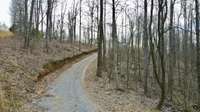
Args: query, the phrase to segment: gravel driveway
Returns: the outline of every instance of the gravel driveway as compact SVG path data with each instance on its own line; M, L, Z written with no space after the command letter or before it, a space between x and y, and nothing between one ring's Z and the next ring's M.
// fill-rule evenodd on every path
M83 88L82 82L85 74L86 69L90 63L96 59L97 55L98 54L93 54L79 62L75 64L70 68L65 71L50 85L49 84L49 89L46 93L50 95L50 97L45 97L41 98L37 105L41 105L39 106L46 108L48 112L95 112L95 107L92 103L88 98Z

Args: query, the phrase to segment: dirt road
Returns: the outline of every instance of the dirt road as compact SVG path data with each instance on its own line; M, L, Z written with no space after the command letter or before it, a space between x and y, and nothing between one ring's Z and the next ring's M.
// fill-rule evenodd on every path
M70 68L65 71L49 86L49 90L46 92L51 96L41 98L37 105L41 105L39 106L46 108L48 112L95 112L95 107L92 103L88 98L83 88L83 84L82 83L85 73L87 67L90 63L96 59L97 55L98 54L94 54L90 56L75 64Z

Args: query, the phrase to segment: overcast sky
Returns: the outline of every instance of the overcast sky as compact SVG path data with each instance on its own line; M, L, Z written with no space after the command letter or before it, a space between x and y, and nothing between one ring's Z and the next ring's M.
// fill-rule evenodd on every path
M10 10L9 12L10 2L12 0L0 0L0 23L4 23L9 26L10 26Z
M9 12L10 4L11 0L0 0L0 23L4 23L9 26L10 26L11 22L10 21L10 10ZM61 1L68 1L68 4L73 4L71 2L74 0L58 0ZM111 20L110 18L111 16L111 14L108 18L108 20ZM108 10L110 14L111 13L110 10L111 9L107 10L108 13ZM116 16L120 18L118 20L121 20L120 17L121 16ZM58 14L60 12L58 8ZM88 8L83 8L83 10L86 9ZM123 1L127 1L125 0L120 0ZM70 7L70 5L66 6L69 7ZM120 21L118 22L122 23ZM130 4L129 2L128 4ZM180 6L179 7L180 9Z

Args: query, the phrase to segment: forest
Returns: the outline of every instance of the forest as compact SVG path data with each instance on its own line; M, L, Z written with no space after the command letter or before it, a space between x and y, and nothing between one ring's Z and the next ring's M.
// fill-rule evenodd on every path
M75 67L77 62L80 62L79 68L73 70L73 76L76 74L86 74L86 90L95 102L99 105L107 104L101 112L152 112L156 111L169 112L200 112L200 16L199 12L200 0L11 0L9 10L10 10L11 24L7 31L3 31L0 27L0 63L0 94L0 109L3 112L40 112L39 110L31 111L23 106L33 101L42 87L46 92L48 87L53 80L58 83L62 83L58 72L56 76L50 75L60 68L72 70L69 67L65 68L64 65ZM126 106L130 104L136 104L136 102L143 102L138 105L144 105L145 108L151 108L150 111L142 110L142 106L139 111L133 108L125 110ZM58 112L95 112L93 109L81 110L83 104L78 102L81 106L75 106L80 109L76 111L64 109L58 110ZM126 100L125 97L132 99L133 93L139 95L139 100L135 100L125 105ZM6 60L11 60L12 65L20 66L20 69L13 69ZM118 110L108 110L119 103ZM93 67L89 63L96 55L96 58ZM69 71L67 79L77 82L71 76ZM82 70L81 66L85 67L88 65L91 70ZM107 101L105 94L109 94L111 101ZM84 58L90 56L90 60L85 59L87 63L83 64ZM22 88L27 92L19 93ZM78 94L82 94L82 89L78 90ZM3 23L3 30L8 27ZM2 38L3 32L8 34ZM102 98L106 99L102 104L101 100ZM32 104L29 104L29 108L33 108ZM75 85L70 88L77 89ZM71 84L70 82L65 84L66 86ZM70 104L66 100L66 106ZM118 102L122 97L121 104ZM67 95L60 99L65 99ZM51 112L56 112L53 108ZM85 77L80 75L76 77ZM17 78L19 82L14 81ZM57 84L60 88L63 86ZM26 97L22 98L25 93ZM69 89L73 93L74 90ZM48 102L43 103L48 105Z
M156 108L161 110L164 105L173 105L182 106L184 111L191 111L191 106L198 108L199 100L199 70L200 72L199 63L199 0L192 1L186 0L177 1L179 0L157 0L159 1L151 0L135 1L135 7L126 2L120 9L119 13L123 16L121 20L121 24L117 25L116 20L117 11L119 7L120 1L112 0L112 10L111 37L109 44L108 51L106 51L104 40L105 36L105 27L103 22L106 21L103 17L107 14L104 10L105 15L103 15L103 11L104 3L100 1L100 14L98 48L98 55L97 76L101 77L102 72L106 72L105 74L109 81L115 81L115 88L121 90L133 88L136 92L140 90L137 88L143 88L143 94L148 97L159 97L159 102ZM105 65L109 67L104 68Z

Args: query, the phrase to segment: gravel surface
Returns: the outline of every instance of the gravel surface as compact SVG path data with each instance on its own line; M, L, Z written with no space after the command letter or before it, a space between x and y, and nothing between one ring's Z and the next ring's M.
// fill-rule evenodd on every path
M49 89L46 96L41 98L37 103L40 106L48 110L46 111L48 112L95 112L96 108L95 107L89 99L86 94L83 88L83 81L86 69L90 63L96 59L97 55L98 54L94 54L90 56L75 64L70 68L62 73L49 87Z

